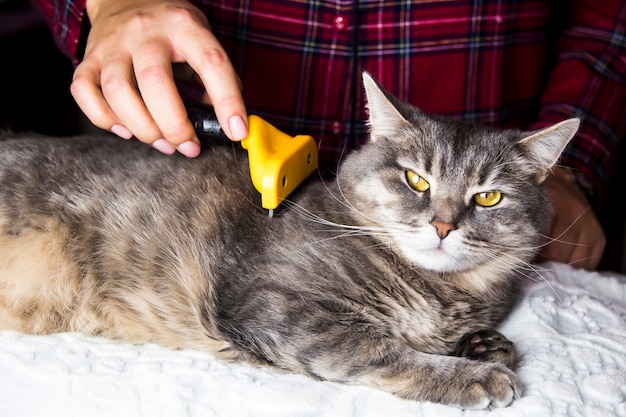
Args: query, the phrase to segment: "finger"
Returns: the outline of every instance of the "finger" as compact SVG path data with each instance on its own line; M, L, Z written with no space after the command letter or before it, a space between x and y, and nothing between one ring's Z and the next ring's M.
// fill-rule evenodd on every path
M592 255L593 251L593 245L581 241L573 246L573 250L569 256L567 263L577 268L587 268L594 263Z
M564 241L556 239L546 246L540 254L547 259L552 261L564 263L568 264L573 262L575 250L575 245L569 242Z
M596 270L603 256L606 244L606 241L603 234L601 239L594 245L590 260L585 268L589 270Z
M580 249L573 254L573 259L577 261L575 266L589 270L595 270L600 262L603 255L606 244L606 239L603 231L600 225L595 218L589 219L589 224L585 234L579 241L587 243L580 245Z
M589 229L573 229L570 231L556 235L557 237L553 244L546 247L545 256L552 260L568 264L577 268L583 268L589 270L594 270L596 269L604 251L604 236L601 230L599 232L591 225Z
M134 59L133 64L138 87L146 106L164 138L186 156L193 157L197 156L200 151L199 141L189 120L186 111L175 84L173 77L170 51L160 43L144 43L132 52Z
M110 107L103 95L100 86L100 71L99 64L94 60L89 60L85 59L75 70L70 88L70 91L74 99L87 118L96 126L102 129L111 131L124 139L130 139L133 135L120 121Z
M145 143L152 144L163 137L147 108L136 87L130 58L123 55L118 55L109 58L102 70L101 81L102 92L105 99L122 124L132 132L136 138Z
M584 244L582 242L572 254L570 264L578 268L583 268L589 270L595 270L599 263L604 249L603 246L597 243L590 243Z
M193 43L189 41L189 45L200 45L200 47L189 49L187 45L177 45L185 55L190 66L197 72L201 79L216 113L219 122L227 136L234 140L242 140L248 135L247 115L239 84L239 79L231 63L222 47L209 31L192 34L195 39L203 39Z

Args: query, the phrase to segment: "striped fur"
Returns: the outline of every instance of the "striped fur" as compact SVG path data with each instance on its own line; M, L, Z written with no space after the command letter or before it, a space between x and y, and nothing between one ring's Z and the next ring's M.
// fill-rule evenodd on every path
M170 347L205 349L220 357L269 364L322 379L375 386L409 399L435 401L473 408L508 405L521 391L515 373L500 363L479 362L450 355L465 334L494 326L510 308L518 275L528 269L550 210L540 183L577 127L574 120L539 133L499 132L427 115L390 97L365 74L372 142L345 158L335 181L312 181L272 220L260 209L259 196L249 183L246 154L232 146L207 146L199 158L168 157L137 143L113 141L110 137L43 138L6 136L0 142L0 328L32 333L76 331L139 343L154 342ZM471 196L496 189L502 192L503 200L492 208L476 207ZM407 185L406 170L415 171L429 180L431 190L421 194ZM436 219L455 226L443 240L431 222Z

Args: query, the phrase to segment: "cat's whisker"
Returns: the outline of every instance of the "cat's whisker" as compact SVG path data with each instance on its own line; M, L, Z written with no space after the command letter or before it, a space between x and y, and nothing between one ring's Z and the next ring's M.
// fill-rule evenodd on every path
M361 217L367 221L373 223L378 224L381 222L376 219L360 210L355 207L349 200L345 194L341 185L339 176L336 180L337 189L341 195L341 199L336 196L330 191L329 192L335 199L345 207L349 209L352 214L357 214Z
M323 240L333 239L338 237L342 237L375 235L376 233L366 229L348 227L344 228L338 224L337 227L333 229L318 229L317 232L322 233L334 233L335 235Z
M340 192L342 198L340 198L334 194L334 193L328 186L327 182L326 182L320 174L321 181L324 186L324 187L328 194L329 195L336 201L345 207L351 209L355 209L350 205L348 204L344 194L343 193L340 186L339 185L339 181L337 180L338 189Z
M329 187L322 174L318 170L318 175L320 180L329 196L330 196L336 201L345 207L353 211L358 212L348 201L346 197L341 188L340 182L338 177L336 177L335 181L337 185L337 189L340 191L341 198L336 195ZM336 167L335 174L339 173L339 168L345 156L347 150L347 146L345 143L337 162Z
M509 252L499 252L495 253L488 251L485 253L493 259L502 263L513 270L519 275L536 283L543 283L547 285L549 289L553 292L556 298L561 302L563 301L555 287L543 276L541 272L548 271L551 269L543 268L523 260L519 257ZM506 257L512 258L512 260L506 259Z
M475 247L497 249L502 252L507 251L513 251L533 253L537 251L542 247L541 245L523 246L511 246L500 244L493 242L484 240L481 245L474 245Z
M337 239L349 237L366 236L379 236L387 232L384 230L377 230L372 228L357 226L346 225L330 222L318 217L310 217L309 220L314 222L333 227L330 229L320 229L316 230L317 234L322 234L326 233L335 235L326 237L328 238L319 239L308 243L316 244Z
M522 275L527 278L536 283L544 283L550 290L554 294L556 298L561 304L564 301L557 290L552 283L544 277L541 273L536 267L531 264L527 264L532 270L540 278L533 278L532 275L520 273L516 267L514 270Z
M562 265L557 265L549 268L525 261L523 261L521 255L515 256L511 251L519 253L520 251L525 252L535 253L545 246L545 244L540 244L532 246L523 247L502 245L487 241L483 241L479 244L467 242L468 245L490 250L486 251L487 255L493 258L505 263L518 273L526 278L538 283L545 283L552 291L559 300L562 301L560 296L557 291L543 275L544 272L551 272L562 267ZM527 271L534 272L536 277L526 272ZM508 256L508 259L503 258Z
M541 237L547 241L540 245L541 249L542 248L556 242L556 243L578 247L586 247L593 246L592 244L588 244L561 240L562 237L569 232L574 225L589 211L591 210L591 207L587 207L583 212L581 212L573 222L557 236L553 237L548 236L544 234L541 234Z
M392 234L394 232L388 227L384 226L376 227L372 226L339 224L328 220L300 206L295 203L291 202L290 206L297 208L299 213L304 216L303 218L316 223L333 227L335 229L327 230L328 231L322 230L319 232L335 232L339 229L355 231L359 233L345 233L339 236L342 237L356 235L374 235L379 236ZM352 208L351 212L354 213L356 210Z

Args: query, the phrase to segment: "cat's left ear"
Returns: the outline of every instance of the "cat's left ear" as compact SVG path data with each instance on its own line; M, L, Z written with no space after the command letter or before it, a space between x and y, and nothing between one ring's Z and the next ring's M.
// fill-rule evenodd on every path
M365 90L367 102L367 107L369 115L368 124L370 131L370 137L373 142L382 138L392 138L397 135L399 131L411 125L400 112L396 106L401 105L398 103L394 103L391 95L385 93L384 89L377 83L369 73L363 71L363 83Z
M538 179L541 183L546 178L551 168L555 165L566 146L576 133L580 124L580 120L576 118L572 118L561 122L550 127L534 132L527 133L518 143L525 149L530 160L535 165L538 175Z

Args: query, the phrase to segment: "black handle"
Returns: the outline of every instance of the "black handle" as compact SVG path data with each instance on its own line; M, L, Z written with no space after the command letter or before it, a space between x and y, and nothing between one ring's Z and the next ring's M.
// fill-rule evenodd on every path
M214 143L219 143L228 144L232 143L225 134L221 128L218 121L213 107L202 103L185 103L189 120L190 120L195 130L197 135L200 140L207 140Z

